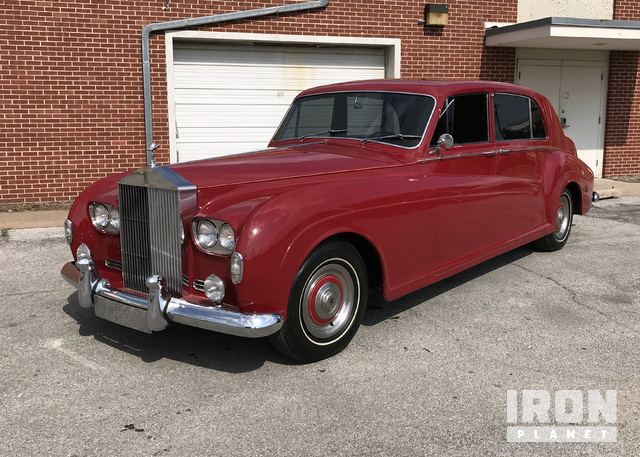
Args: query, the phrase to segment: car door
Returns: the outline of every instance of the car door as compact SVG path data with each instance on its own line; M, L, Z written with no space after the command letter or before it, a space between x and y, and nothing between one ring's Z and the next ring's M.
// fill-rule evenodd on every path
M542 185L541 181L542 167L549 144L541 112L536 102L529 97L515 94L497 93L493 95L494 132L497 149L496 168L496 175L500 182L501 195L500 206L503 213L502 222L498 228L504 241L515 239L526 235L539 228L543 224L544 214L544 201L542 197Z
M500 240L495 231L501 222L499 216L499 183L495 177L496 155L495 146L491 141L489 133L489 96L485 93L455 95L448 98L430 144L435 146L440 135L447 133L453 136L454 143L451 148L429 156L422 165L429 191L437 193L436 204L430 211L431 223L433 227L432 244L425 249L426 258L432 268L445 272L467 262L473 262L481 252L488 250Z

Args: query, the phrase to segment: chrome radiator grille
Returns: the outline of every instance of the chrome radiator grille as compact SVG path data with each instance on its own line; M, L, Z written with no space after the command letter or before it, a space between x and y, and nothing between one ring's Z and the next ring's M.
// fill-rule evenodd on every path
M179 194L178 190L157 188L124 184L120 182L119 187L119 207L121 218L121 239L122 271L125 288L147 293L146 279L153 275L160 275L166 279L168 289L172 295L180 295L182 276L181 241L181 223Z

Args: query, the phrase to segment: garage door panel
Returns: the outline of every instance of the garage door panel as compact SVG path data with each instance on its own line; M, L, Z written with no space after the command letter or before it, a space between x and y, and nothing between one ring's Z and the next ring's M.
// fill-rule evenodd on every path
M262 143L254 142L229 142L225 143L189 143L182 146L181 161L187 161L226 156L229 155L249 152L264 149L264 145Z
M273 126L267 127L206 127L202 128L196 127L181 127L178 134L182 144L191 143L213 143L236 142L240 139L247 142L254 143L263 143L270 140L274 130Z
M288 108L287 104L278 106L276 105L264 105L257 109L247 109L247 105L176 105L176 117L180 119L178 127L197 127L201 128L222 127L269 127L275 129L270 133L274 132Z
M266 147L295 96L301 91L311 87L345 81L384 78L386 57L384 49L343 47L322 48L305 46L260 46L233 44L181 43L174 44L173 93L175 116L175 144L179 161L239 153Z
M288 105L293 98L300 92L296 90L275 90L271 89L262 91L251 91L231 89L226 90L216 89L175 89L175 104L202 105L212 105L214 104L227 105L233 104L238 105Z
M312 67L325 66L342 66L350 64L357 67L376 67L385 65L385 53L379 49L342 47L314 48L314 52L310 55L310 47L249 46L245 45L227 46L216 45L212 46L205 45L185 46L177 42L174 50L180 53L180 61L181 65L223 66L228 65L251 66L307 65Z
M178 69L174 72L175 84L176 89L190 88L197 87L203 89L221 89L228 88L231 80L235 89L265 89L284 88L304 90L311 82L316 85L333 83L348 74L352 80L377 78L380 74L380 70L354 69L344 68L280 67L256 68L250 71L245 68L235 67L216 67L214 71L209 67L192 66Z

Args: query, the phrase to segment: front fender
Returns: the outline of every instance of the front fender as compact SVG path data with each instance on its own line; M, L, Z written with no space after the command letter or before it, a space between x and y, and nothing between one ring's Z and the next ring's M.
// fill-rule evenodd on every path
M331 186L324 185L305 188L276 196L265 202L250 215L238 240L238 250L245 258L245 273L243 281L237 288L238 300L243 312L273 312L286 316L286 310L292 283L301 265L314 248L331 236L342 233L354 233L366 239L373 245L377 246L375 237L365 229L364 224L358 223L362 219L361 214L365 209L358 197L339 192ZM378 250L383 270L385 270L385 258ZM341 200L337 202L334 195L341 195Z

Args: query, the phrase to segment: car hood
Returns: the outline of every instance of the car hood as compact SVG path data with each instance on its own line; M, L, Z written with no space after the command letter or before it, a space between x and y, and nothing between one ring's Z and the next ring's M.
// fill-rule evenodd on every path
M172 169L199 188L205 188L286 179L379 168L399 164L398 160L392 156L351 145L346 146L322 142L267 149L260 151L218 158L207 159L179 164L171 165Z

